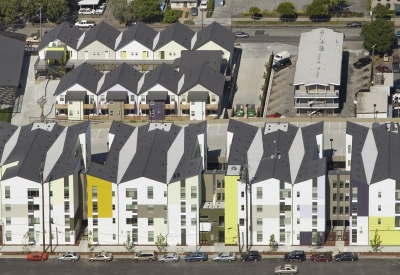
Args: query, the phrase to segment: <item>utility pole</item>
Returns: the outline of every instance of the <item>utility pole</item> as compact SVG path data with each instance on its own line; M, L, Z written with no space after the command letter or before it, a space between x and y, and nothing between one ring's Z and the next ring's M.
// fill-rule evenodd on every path
M45 221L44 201L44 180L43 175L44 167L44 163L42 163L40 169L39 169L41 177L42 193L42 229L43 247L43 253L47 252L46 251L45 244L45 224L44 219Z
M246 184L245 188L246 200L246 252L248 252L248 231L249 227L248 214L248 207L249 209L248 202L248 186L249 182L248 177L248 164L246 164L245 173L246 173L245 177L246 176L245 180L246 180L245 184Z
M40 33L39 40L41 43L42 31L42 4L40 4Z
M51 206L50 208L51 202L51 198L50 193L51 195L51 191L50 180L49 183L49 235L50 249L50 253L52 253L53 252L52 247L52 230L51 223L52 225L51 216Z
M203 28L203 24L204 26L203 19L203 15L204 11L201 11L202 15L202 30Z
M239 228L239 224L237 224L237 233L238 239L239 251L240 255L242 251L241 249L240 234Z

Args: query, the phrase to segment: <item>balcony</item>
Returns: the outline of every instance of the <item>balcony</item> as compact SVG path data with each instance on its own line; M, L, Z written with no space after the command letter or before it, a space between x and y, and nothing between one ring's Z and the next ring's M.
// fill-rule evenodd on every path
M131 110L135 109L135 103L134 102L131 104L124 104L124 109L127 110Z
M175 110L176 106L175 104L165 104L164 106L166 110Z
M149 104L139 104L139 109L149 109Z
M94 109L94 106L96 105L92 104L83 104L83 109L90 109L90 110Z
M330 109L339 108L339 103L323 103L315 102L311 104L307 103L295 103L295 108L299 108L310 109L310 108L317 109L315 108L322 109Z
M55 109L68 109L68 104L60 104L56 103L55 105Z
M99 103L98 108L103 110L104 109L108 109L108 104L100 104Z
M190 108L190 104L180 104L180 109L183 110L189 110Z
M206 104L205 109L208 110L218 110L218 104Z
M295 91L295 93L294 97L297 98L339 98L339 91L323 93L311 93Z

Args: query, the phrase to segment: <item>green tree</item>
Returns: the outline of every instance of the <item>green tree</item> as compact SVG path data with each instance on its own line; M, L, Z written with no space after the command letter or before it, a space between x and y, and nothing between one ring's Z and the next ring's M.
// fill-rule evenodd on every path
M115 0L110 0L108 4L108 7L112 12L115 18L121 22L128 22L131 16L132 17L133 17L132 6L132 2L128 3L127 1Z
M131 2L132 4L134 18L137 20L143 21L147 22L152 20L160 15L160 4L161 3L156 0L135 0Z
M340 5L346 4L347 2L347 0L326 0L326 4L327 4L329 8L334 8Z
M382 5L377 5L373 10L373 15L377 18L383 18L387 16L389 12L389 10L386 6Z
M56 22L61 22L67 15L69 11L69 9L67 5L67 0L51 0L53 1L49 1L47 6L46 8L46 12L49 17L54 18Z
M367 11L371 11L372 7L371 9L371 0L367 0L366 9Z
M87 242L87 246L90 251L93 246L93 236L92 231L89 231L88 233Z
M211 0L207 2L207 5L206 18L210 18L212 15L212 13L214 9L214 1L211 1Z
M26 254L30 253L29 235L29 231L27 231L23 236L22 240L21 240L23 252Z
M362 30L360 34L364 39L364 43L365 49L371 51L373 46L376 44L375 48L375 52L382 53L388 52L391 48L394 41L396 39L396 35L394 31L394 23L386 20L379 19L369 23L363 24Z
M329 13L328 7L325 0L313 0L313 2L309 5L307 7L306 11L308 16L312 17L316 17L327 16Z
M24 17L28 19L29 20L36 15L39 16L40 10L40 6L42 9L42 17L44 13L45 14L47 6L47 1L45 0L25 0L21 1L21 6L23 11Z
M132 242L130 234L127 234L127 238L125 242L124 241L123 245L127 252L131 252L133 250L134 246L133 242Z
M277 8L277 12L282 15L289 16L294 16L296 14L294 4L290 2L283 2L279 4Z
M172 10L169 5L168 7L164 13L164 21L167 23L173 23L177 22L179 18L178 14L176 10Z
M276 251L277 247L275 237L273 233L271 236L270 234L269 244L270 250L271 252Z
M161 233L157 236L157 240L156 240L155 244L161 254L162 250L167 246L165 235L164 237Z
M261 10L257 7L255 6L253 6L249 8L249 12L251 15L253 19L254 22L255 16L256 15L260 14Z
M377 228L374 235L374 237L371 241L370 239L370 245L374 252L376 252L380 251L382 247L380 246L382 242L380 238L379 232Z

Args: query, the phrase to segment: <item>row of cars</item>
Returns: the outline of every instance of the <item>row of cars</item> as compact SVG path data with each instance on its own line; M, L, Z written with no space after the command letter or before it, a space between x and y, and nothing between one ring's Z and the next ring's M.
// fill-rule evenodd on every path
M79 15L102 15L104 13L106 6L106 5L104 2L103 4L99 6L95 9L87 8L80 8L78 12Z
M393 55L392 58L392 71L389 67L385 66L380 66L380 65L375 67L376 71L383 73L390 73L394 72L395 73L399 73L400 71L400 59L399 55ZM361 69L366 66L370 64L372 64L372 59L368 57L363 57L356 61L353 65L353 67L357 69ZM384 57L384 62L388 62L389 58L386 54Z

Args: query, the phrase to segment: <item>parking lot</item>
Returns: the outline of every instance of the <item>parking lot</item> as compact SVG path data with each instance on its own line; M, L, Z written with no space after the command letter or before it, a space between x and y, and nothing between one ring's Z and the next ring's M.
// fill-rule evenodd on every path
M233 262L214 262L210 260L207 262L188 263L181 261L177 263L139 262L134 262L130 259L124 259L118 258L111 262L90 262L86 259L82 259L77 262L63 262L59 263L55 258L51 258L47 261L43 262L28 262L24 259L0 259L1 275L22 274L72 274L128 274L191 274L195 275L214 274L222 275L227 274L274 274L275 267L286 263L281 259L263 259L258 262L249 262L243 263L239 261ZM397 259L361 259L357 262L311 262L308 260L301 263L293 263L299 266L299 274L330 274L334 275L343 274L358 274L371 275L379 274L383 275L388 274L397 274L400 266Z
M267 115L279 113L287 117L292 117L296 115L294 104L294 89L293 84L296 67L297 56L291 56L292 65L279 71L279 72L274 73L271 91L270 94L267 111Z

